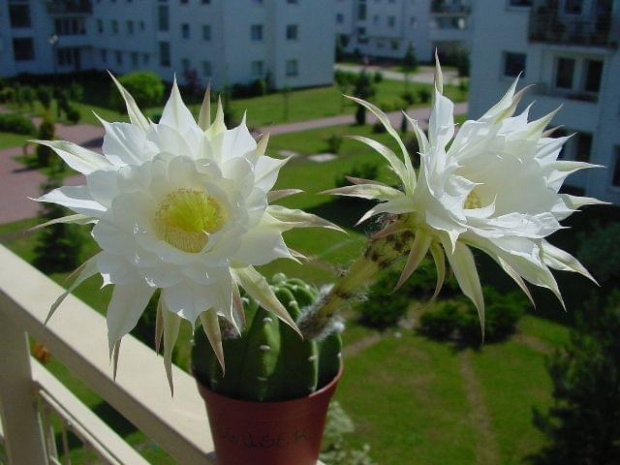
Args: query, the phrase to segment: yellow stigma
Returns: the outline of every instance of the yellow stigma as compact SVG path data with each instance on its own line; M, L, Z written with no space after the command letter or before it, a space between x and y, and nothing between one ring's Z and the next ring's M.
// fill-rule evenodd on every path
M482 206L481 200L477 193L473 190L472 190L466 199L464 206L465 209L474 209L481 208Z
M167 195L159 205L156 213L154 222L156 231L160 238L177 249L192 253L200 252L207 242L210 234L219 231L225 223L228 216L226 211L218 200L203 191L181 188Z

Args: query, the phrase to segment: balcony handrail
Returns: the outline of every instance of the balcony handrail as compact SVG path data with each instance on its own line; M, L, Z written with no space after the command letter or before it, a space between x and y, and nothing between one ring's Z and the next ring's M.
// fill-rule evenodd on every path
M63 288L4 247L0 245L0 322L22 330L47 347L55 357L137 427L156 442L176 460L186 465L213 464L213 445L203 402L199 395L193 377L173 366L175 393L172 398L165 377L162 361L152 350L131 336L123 338L116 382L113 377L108 354L105 318L77 298L70 295L46 327L44 321L51 304L63 292ZM0 368L9 361L0 359ZM32 381L32 394L34 399L35 385ZM6 438L11 434L5 426Z

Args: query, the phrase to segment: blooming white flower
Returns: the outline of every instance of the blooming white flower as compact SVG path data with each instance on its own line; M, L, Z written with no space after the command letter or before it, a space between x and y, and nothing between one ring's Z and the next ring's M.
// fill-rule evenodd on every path
M280 258L296 258L283 240L282 233L293 228L316 226L338 228L313 214L268 204L298 190L272 191L280 169L288 161L265 157L267 135L256 144L244 121L234 129L226 129L221 102L211 125L209 94L205 96L198 124L183 102L175 82L159 123L155 124L145 118L128 92L114 79L126 102L131 123L111 123L101 120L104 127L103 156L66 141L37 141L52 148L70 166L86 176L86 186L61 187L36 200L66 206L77 214L55 221L94 223L92 235L102 250L82 266L74 283L52 307L48 319L68 293L90 276L101 272L105 285L114 284L114 290L107 312L108 339L115 372L121 338L133 329L156 289L161 289L157 319L157 345L164 337L164 356L169 380L172 350L178 334L181 317L193 324L200 321L223 367L224 363L218 315L235 325L243 321L243 311L238 286L296 330L295 323L274 295L265 279L253 268Z
M334 194L381 200L379 204L366 213L360 222L380 213L392 214L392 222L373 237L379 238L406 231L415 233L397 288L403 284L430 250L438 270L438 284L433 299L437 296L445 277L445 255L462 290L476 305L484 329L484 300L478 274L470 247L479 249L491 256L532 300L525 282L550 289L563 304L560 292L550 269L576 272L593 279L586 269L571 255L550 244L545 238L561 228L560 222L583 205L602 203L595 199L562 194L558 192L566 177L578 170L596 166L581 162L558 160L559 153L568 137L550 138L551 131L545 131L555 112L528 123L528 109L517 116L513 115L525 89L516 93L517 80L501 100L477 121L466 121L455 136L453 103L443 95L443 81L440 67L437 62L434 97L427 138L415 121L410 119L418 142L421 165L417 177L404 144L384 113L372 104L359 99L353 99L373 112L399 144L405 161L388 148L370 139L354 137L379 151L402 182L402 190L367 180L351 179L356 185L327 191Z

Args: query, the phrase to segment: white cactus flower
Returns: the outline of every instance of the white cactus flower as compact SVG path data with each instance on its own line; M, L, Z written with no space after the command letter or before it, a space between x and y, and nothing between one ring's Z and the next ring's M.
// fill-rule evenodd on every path
M107 312L108 339L115 372L121 338L133 329L155 291L161 289L157 319L157 346L164 336L164 357L169 380L172 351L182 318L193 324L201 323L223 367L224 363L218 315L235 325L244 319L238 286L296 330L295 323L274 295L265 279L253 268L280 258L296 258L283 240L282 233L293 228L317 226L338 229L334 225L314 215L268 203L298 190L272 191L280 169L288 161L265 157L268 136L255 143L244 121L234 129L226 129L220 102L214 122L210 124L210 102L207 92L198 123L183 102L175 82L159 123L155 124L145 118L128 92L114 79L126 102L131 123L111 123L101 120L106 132L103 143L103 156L66 141L37 141L52 148L70 166L86 176L86 186L61 187L36 200L66 206L77 214L53 222L95 223L91 234L102 250L83 265L73 285L52 307L48 319L69 292L89 277L101 273L105 284L114 284L114 290Z
M515 94L517 80L501 100L478 120L465 121L456 135L453 114L454 104L444 96L441 70L437 62L434 97L427 138L415 121L410 119L419 145L420 173L416 175L405 146L384 113L372 104L358 99L353 99L373 112L399 144L405 161L388 148L372 140L356 137L378 151L388 162L402 184L402 190L367 180L351 179L356 185L328 191L333 194L381 200L379 204L366 213L360 222L380 213L390 214L392 220L386 228L376 234L376 239L407 230L414 233L407 260L397 287L403 284L430 250L438 270L438 283L433 300L441 288L445 275L445 255L462 290L476 305L484 329L484 304L482 291L471 247L481 250L493 258L532 300L525 282L550 289L562 301L560 292L550 269L576 272L593 279L586 269L571 255L551 245L545 238L561 228L560 222L584 205L602 203L595 199L562 194L558 192L566 177L578 170L595 167L587 163L557 160L561 149L568 137L550 138L551 131L545 131L555 112L535 121L528 122L528 109L517 116L513 115L525 89Z

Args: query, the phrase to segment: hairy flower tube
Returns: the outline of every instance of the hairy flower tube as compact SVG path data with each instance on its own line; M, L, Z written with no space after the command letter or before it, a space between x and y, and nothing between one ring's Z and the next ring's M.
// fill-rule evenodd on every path
M272 191L280 169L288 161L265 156L268 136L256 143L244 121L232 130L225 126L221 102L211 124L209 92L205 97L197 123L183 102L175 82L159 123L155 124L143 115L128 92L114 79L127 105L131 123L111 123L101 120L104 127L103 156L66 141L37 141L52 148L68 165L86 176L86 185L56 189L36 200L58 204L73 210L75 214L52 222L93 223L92 235L102 251L83 264L73 284L51 308L48 320L67 294L89 277L101 273L105 285L112 284L114 289L107 311L108 340L115 373L121 338L133 329L156 290L161 289L157 313L156 346L164 339L164 361L171 386L171 356L179 331L181 319L201 324L222 366L224 361L218 317L224 317L234 328L244 323L244 314L238 286L296 330L296 325L262 276L253 268L280 258L295 259L296 254L286 246L281 234L289 229L315 226L338 229L334 225L314 215L269 203L299 190Z
M402 186L398 189L374 181L350 178L354 185L328 191L333 194L381 201L366 213L360 222L383 213L385 227L373 235L367 250L335 286L315 311L312 324L306 323L307 327L320 327L344 305L351 292L380 269L405 256L406 261L396 288L401 287L430 251L438 271L438 282L433 300L441 289L446 273L446 258L461 289L476 305L484 330L484 301L479 277L471 249L477 249L491 256L532 300L526 283L550 289L563 304L561 295L551 269L576 272L594 280L586 269L573 256L547 242L547 237L563 227L559 223L584 205L604 203L592 198L574 196L558 192L566 177L579 170L596 167L592 164L557 159L567 137L551 138L552 130L546 130L555 112L533 121L528 121L529 106L522 114L514 115L525 89L516 93L517 80L500 101L477 120L466 121L455 134L452 102L443 95L443 80L440 66L437 62L434 96L427 137L416 122L410 119L419 146L420 168L417 175L405 145L385 114L373 104L355 98L351 98L373 112L402 150L402 158L378 142L362 137L354 137L377 151L389 164Z

